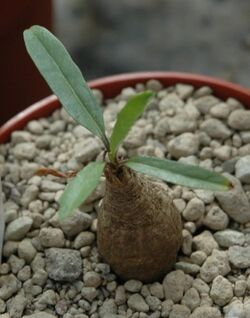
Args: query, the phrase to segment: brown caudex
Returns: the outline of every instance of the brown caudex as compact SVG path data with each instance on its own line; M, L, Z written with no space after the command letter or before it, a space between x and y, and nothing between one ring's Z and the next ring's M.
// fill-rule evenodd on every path
M161 278L164 274L172 268L176 260L177 253L181 245L182 239L181 228L182 230L181 218L179 213L173 204L171 199L161 186L154 183L147 178L134 172L125 166L115 167L111 164L106 164L105 172L106 180L106 192L103 201L101 210L98 216L98 245L99 251L103 257L111 266L116 273L123 279L136 279L146 282L151 282Z

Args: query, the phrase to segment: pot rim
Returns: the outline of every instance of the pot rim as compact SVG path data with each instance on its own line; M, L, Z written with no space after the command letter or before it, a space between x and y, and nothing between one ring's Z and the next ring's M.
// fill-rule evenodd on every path
M178 83L189 84L197 88L203 86L208 86L212 88L215 95L223 99L230 97L235 98L244 104L248 108L250 108L250 90L239 85L220 79L208 76L189 73L157 71L150 71L146 72L135 72L109 76L96 79L88 82L89 86L93 89L101 89L105 98L110 98L116 95L124 88L128 86L132 86L139 82L143 83L151 79L155 79L161 81L166 86L170 86ZM0 144L8 141L12 132L15 130L20 130L31 120L43 117L49 116L52 112L60 107L60 103L58 99L55 95L51 95L33 104L13 117L0 128Z

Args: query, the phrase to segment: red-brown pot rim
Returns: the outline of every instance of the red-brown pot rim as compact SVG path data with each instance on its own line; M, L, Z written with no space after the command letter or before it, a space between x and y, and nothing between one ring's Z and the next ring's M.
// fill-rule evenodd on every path
M111 98L118 94L122 88L129 86L133 86L137 83L141 82L145 82L150 79L156 79L161 81L165 87L179 83L194 85L194 87L208 86L212 88L215 95L224 100L229 97L237 98L241 102L248 108L250 108L250 90L242 87L239 85L219 79L207 76L186 73L170 72L138 72L136 73L129 73L104 77L99 79L93 80L88 83L91 88L98 89L102 91L105 98ZM21 129L31 120L43 117L49 116L52 112L60 107L60 103L55 95L51 95L32 105L9 120L0 129L0 143L7 142L12 132Z

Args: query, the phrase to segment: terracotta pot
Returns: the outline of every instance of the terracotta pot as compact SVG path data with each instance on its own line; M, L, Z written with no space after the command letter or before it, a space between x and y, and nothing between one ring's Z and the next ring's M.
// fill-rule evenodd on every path
M91 81L89 84L91 88L100 89L103 93L105 98L109 98L113 97L119 93L121 89L128 86L132 86L140 82L145 82L150 79L158 79L166 86L173 85L177 83L184 83L193 85L194 87L209 86L213 89L215 95L222 99L225 99L229 97L234 97L244 104L248 108L250 108L250 90L242 87L238 85L210 77L185 73L165 72L140 72L138 73L131 73L106 77ZM12 131L22 129L30 120L48 116L56 109L60 107L60 103L55 95L52 95L34 104L14 117L0 128L0 143L7 142Z

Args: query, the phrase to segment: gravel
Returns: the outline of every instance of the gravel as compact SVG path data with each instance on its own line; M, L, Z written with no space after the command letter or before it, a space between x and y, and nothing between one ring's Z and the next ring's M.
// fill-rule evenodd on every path
M120 281L99 254L96 241L98 223L97 216L105 190L104 178L85 203L70 217L64 220L58 220L58 200L66 184L66 180L51 176L34 176L34 172L42 165L63 171L79 170L88 162L102 157L103 146L85 129L76 124L63 110L57 110L49 117L31 121L23 131L14 131L9 143L0 146L0 173L3 183L6 229L3 253L3 262L0 266L0 308L1 318L20 317L43 318L47 317L78 318L140 318L179 317L198 318L245 317L250 310L249 292L250 288L250 229L250 189L249 185L250 139L250 112L243 109L235 99L221 100L213 95L209 87L196 88L182 83L166 89L157 80L151 80L146 85L140 84L137 89L151 88L157 93L140 120L135 125L123 144L121 151L123 156L140 154L164 157L226 173L234 186L229 192L215 192L197 189L189 189L169 184L169 189L183 220L183 242L174 268L159 281L145 284L137 280ZM124 90L115 99L107 101L104 113L108 134L112 129L118 110L122 108L125 100L137 92L133 87ZM97 99L102 101L102 94L96 90Z

